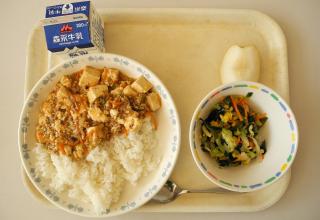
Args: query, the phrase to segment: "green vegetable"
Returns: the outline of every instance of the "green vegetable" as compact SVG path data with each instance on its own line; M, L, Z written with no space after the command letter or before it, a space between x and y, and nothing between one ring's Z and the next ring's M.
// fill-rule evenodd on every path
M246 132L242 132L240 135L240 137L242 141L242 146L245 150L246 149L249 147L249 141L245 133Z
M255 137L257 136L259 131L267 121L268 117L264 114L260 114L252 110L248 104L248 100L254 93L249 93L245 96L227 96L220 102L215 105L209 115L205 119L200 119L201 127L201 147L203 151L208 153L211 157L217 160L220 167L245 165L250 163L254 158L263 158L263 155L267 152L266 141L264 141L259 145Z
M260 148L264 151L264 155L267 151L266 146L266 141L265 140L261 143Z
M208 137L212 137L213 133L211 133L209 132L207 127L206 126L202 126L202 132Z
M253 92L248 92L246 96L246 98L250 98L253 94Z
M224 145L226 146L226 151L229 152L233 152L235 148L237 145L237 138L234 136L233 135L231 131L224 128L223 128L221 133L223 138L227 144L228 145Z

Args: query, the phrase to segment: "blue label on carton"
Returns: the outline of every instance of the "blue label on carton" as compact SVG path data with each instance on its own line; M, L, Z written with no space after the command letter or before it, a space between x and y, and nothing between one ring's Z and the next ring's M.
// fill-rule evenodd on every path
M71 49L76 46L79 48L92 47L93 45L90 40L89 23L88 21L79 21L75 22L65 23L59 24L46 26L44 27L46 35L48 49L53 52L62 51L66 48Z
M79 2L64 4L52 6L47 7L46 10L46 18L54 17L72 14L80 14L78 13L84 14L88 17L89 17L90 7L90 1L82 1L84 2Z

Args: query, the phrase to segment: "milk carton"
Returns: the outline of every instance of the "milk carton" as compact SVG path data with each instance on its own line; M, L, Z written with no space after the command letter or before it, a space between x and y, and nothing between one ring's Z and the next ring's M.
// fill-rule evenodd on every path
M104 52L104 23L93 7L90 1L83 1L81 2L77 2L46 7L46 17L43 21L43 23L48 50L55 54L58 54L64 58L71 58L77 56L95 52Z

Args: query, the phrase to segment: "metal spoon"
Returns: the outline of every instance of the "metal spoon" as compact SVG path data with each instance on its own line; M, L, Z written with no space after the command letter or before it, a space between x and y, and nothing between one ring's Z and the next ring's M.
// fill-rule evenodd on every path
M188 193L214 193L218 194L227 193L239 193L237 192L236 192L228 190L222 188L218 188L203 190L191 190L183 189L176 184L176 183L171 180L167 180L167 181L163 187L161 189L152 199L153 201L161 203L168 203L175 200L178 196Z

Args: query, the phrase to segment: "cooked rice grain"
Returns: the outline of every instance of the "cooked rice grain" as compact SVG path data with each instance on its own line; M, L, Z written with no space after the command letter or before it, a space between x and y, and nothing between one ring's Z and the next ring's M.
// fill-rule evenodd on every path
M65 193L71 198L81 201L85 201L92 204L97 214L100 214L112 205L118 201L122 190L127 181L133 185L137 184L140 177L146 175L157 167L160 158L155 158L151 152L157 145L156 134L149 120L145 120L142 127L139 131L129 133L128 136L116 136L104 145L94 148L88 155L85 161L72 161L69 157L48 152L42 145L38 144L35 149L36 157L37 155L36 169L37 173L50 181L50 185L56 192Z

